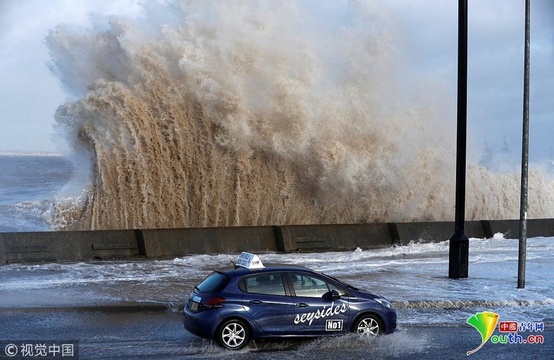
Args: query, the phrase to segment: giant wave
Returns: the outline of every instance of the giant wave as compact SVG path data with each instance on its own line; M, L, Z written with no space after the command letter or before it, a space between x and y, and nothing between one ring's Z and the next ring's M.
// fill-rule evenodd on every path
M129 20L113 18L90 29L75 29L59 25L45 38L52 57L51 67L73 99L59 107L55 115L58 134L66 139L77 159L91 162L78 179L87 181L87 193L76 201L57 200L53 225L59 229L105 229L376 222L453 219L454 207L455 120L453 96L437 81L418 81L401 54L405 35L397 29L393 12L375 2L349 2L331 9L324 6L314 9L310 2L272 1L168 1L146 6L143 19ZM494 173L474 163L468 166L467 219L516 218L519 210L519 175L512 173ZM531 174L529 217L554 217L554 181L536 169Z

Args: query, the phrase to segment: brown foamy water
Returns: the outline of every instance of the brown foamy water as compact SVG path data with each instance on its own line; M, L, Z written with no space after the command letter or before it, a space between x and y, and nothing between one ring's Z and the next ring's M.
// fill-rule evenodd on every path
M453 219L455 179L455 123L453 95L433 81L404 80L409 69L402 59L402 44L407 35L396 32L394 14L376 4L353 3L343 8L335 25L329 26L327 17L294 2L234 2L184 1L180 7L149 13L141 23L113 19L104 30L76 30L58 26L46 39L53 59L52 68L73 98L56 111L57 130L74 151L91 159L90 176L85 195L79 202L57 202L54 224L61 229L108 229L376 222ZM491 172L476 164L468 165L467 219L517 218L519 213L519 174ZM536 169L530 176L529 217L554 217L554 181Z

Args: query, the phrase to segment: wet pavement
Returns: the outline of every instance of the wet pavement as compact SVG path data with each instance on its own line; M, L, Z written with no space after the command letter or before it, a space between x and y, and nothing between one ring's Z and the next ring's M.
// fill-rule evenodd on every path
M389 298L398 310L398 332L375 339L361 339L355 336L298 341L270 341L258 342L238 353L223 350L210 341L195 337L183 329L180 310L191 289L215 268L229 266L228 255L200 255L157 261L105 261L72 263L14 264L0 266L0 345L5 346L28 340L78 340L80 358L209 359L229 358L252 359L287 359L299 357L307 359L367 358L382 359L466 359L466 351L476 348L480 342L480 334L465 321L479 311L496 311L502 320L545 322L544 344L487 344L471 357L482 359L550 358L553 353L554 303L552 296L552 279L543 275L552 273L554 238L538 238L529 240L529 245L526 289L515 289L515 274L517 255L517 241L501 239L475 240L470 241L470 275L469 279L453 280L446 278L448 253L448 243L419 244L382 250L310 254L262 254L261 260L276 263L301 264L336 277ZM0 358L6 353L0 347Z
M175 311L146 311L114 312L93 311L17 310L0 310L0 345L13 344L19 346L23 343L45 343L57 340L78 343L79 359L222 359L282 359L301 358L310 360L361 359L468 359L466 352L480 345L480 334L468 325L462 326L401 326L396 333L375 338L361 337L354 335L306 340L275 340L259 341L238 352L223 350L212 341L199 338L187 333L182 326L182 315ZM520 344L494 344L489 341L484 347L470 357L476 359L548 359L554 352L554 328L551 323L542 334L546 341L542 345ZM4 354L4 348L0 348L0 359Z

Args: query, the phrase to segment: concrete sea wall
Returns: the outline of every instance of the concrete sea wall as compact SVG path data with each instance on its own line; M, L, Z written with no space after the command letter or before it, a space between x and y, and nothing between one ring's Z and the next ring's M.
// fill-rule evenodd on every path
M405 245L411 242L428 242L448 240L454 234L454 222L417 222L411 223L351 224L339 225L302 225L212 228L157 229L131 230L93 231L31 232L0 233L0 264L23 262L45 262L108 259L151 258L155 259L170 258L194 254L237 253L242 251L257 252L291 252L342 251L353 250L358 247L365 249L389 247L395 245ZM497 233L503 233L508 238L519 238L519 220L500 220L490 221L484 220L466 222L465 231L468 237L483 238L490 238ZM554 219L530 219L527 226L528 237L554 236Z

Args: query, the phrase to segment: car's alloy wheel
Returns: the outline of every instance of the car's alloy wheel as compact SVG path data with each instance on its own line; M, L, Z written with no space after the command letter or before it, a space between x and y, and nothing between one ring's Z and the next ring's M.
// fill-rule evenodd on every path
M218 334L218 342L224 347L231 350L237 350L241 349L248 344L250 335L248 327L240 320L236 319L226 321L219 329Z
M379 319L373 315L364 315L357 321L355 326L354 331L359 334L376 336L383 332L383 327Z

